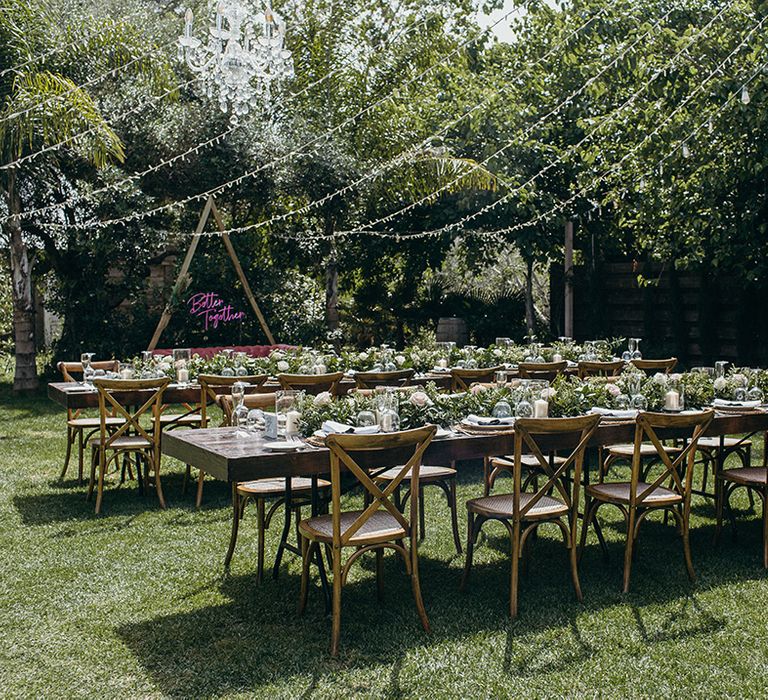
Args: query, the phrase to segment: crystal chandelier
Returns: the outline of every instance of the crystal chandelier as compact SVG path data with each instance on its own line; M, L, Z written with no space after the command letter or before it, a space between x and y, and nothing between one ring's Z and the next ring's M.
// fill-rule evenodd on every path
M215 3L215 17L208 31L207 43L192 35L193 14L191 9L186 10L184 33L179 39L179 56L193 71L201 76L208 98L216 96L223 112L232 111L231 122L235 123L251 109L270 103L272 82L293 78L294 71L291 51L284 48L285 21L267 5L263 12L254 13L247 5L248 0L221 0Z

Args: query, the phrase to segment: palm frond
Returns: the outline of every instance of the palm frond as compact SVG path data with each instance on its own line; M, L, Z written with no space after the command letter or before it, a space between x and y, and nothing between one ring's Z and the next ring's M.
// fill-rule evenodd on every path
M22 73L16 76L12 95L0 116L0 144L4 155L9 161L21 157L26 146L32 149L68 140L69 147L98 167L112 160L122 161L125 155L120 139L106 121L92 98L71 80L61 75L47 71Z

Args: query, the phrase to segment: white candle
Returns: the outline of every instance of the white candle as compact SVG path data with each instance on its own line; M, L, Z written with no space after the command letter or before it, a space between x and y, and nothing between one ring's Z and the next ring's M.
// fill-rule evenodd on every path
M187 368L182 368L178 370L178 382L182 384L186 384L189 380L189 372Z
M132 377L133 371L129 368L125 368L120 371L120 378L124 380L130 380Z
M296 435L299 431L299 425L301 416L300 412L293 410L287 412L286 416L285 431L286 436Z
M315 367L315 374L325 374L327 370L326 366L323 364L317 364Z
M552 359L553 362L561 362L562 360L563 359L561 354L559 353L554 353Z
M540 398L534 401L534 413L533 418L548 418L548 401Z
M393 421L391 412L385 411L380 414L379 419L379 425L382 432L393 432Z
M680 406L680 394L676 390L670 389L665 395L665 409L670 410L679 410Z
M443 358L442 358L437 362L438 367L443 368L447 368L447 360Z

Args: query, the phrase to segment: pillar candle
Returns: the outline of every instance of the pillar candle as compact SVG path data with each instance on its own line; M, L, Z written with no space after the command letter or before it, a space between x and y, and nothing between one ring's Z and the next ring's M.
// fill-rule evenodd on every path
M544 399L537 399L534 403L534 418L548 418L548 402Z

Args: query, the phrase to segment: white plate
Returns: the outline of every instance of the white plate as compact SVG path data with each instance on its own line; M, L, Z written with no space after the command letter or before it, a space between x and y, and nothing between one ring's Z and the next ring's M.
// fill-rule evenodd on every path
M273 441L271 442L265 442L263 446L264 450L279 452L290 452L298 450L302 447L302 443L297 442L279 441Z
M439 439L447 437L453 435L452 431L448 430L444 428L438 428L434 437L434 439Z

